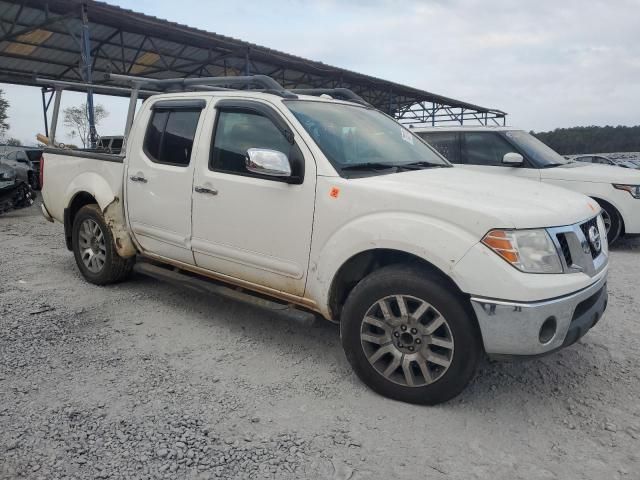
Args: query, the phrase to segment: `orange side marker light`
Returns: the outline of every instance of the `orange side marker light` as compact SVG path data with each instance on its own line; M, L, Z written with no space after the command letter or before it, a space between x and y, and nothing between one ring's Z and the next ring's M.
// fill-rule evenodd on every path
M332 187L330 191L329 196L333 198L338 198L338 197L340 193L340 189L336 187Z

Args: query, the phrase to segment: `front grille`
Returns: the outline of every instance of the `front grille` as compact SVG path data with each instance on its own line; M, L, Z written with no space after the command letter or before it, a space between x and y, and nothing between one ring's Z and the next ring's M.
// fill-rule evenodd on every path
M561 233L556 236L561 249L562 253L566 263L566 265L570 267L573 263L571 252L565 233Z
M591 242L589 238L589 230L594 226L598 231L597 217L595 217L590 220L580 225L580 229L581 229L586 239L593 259L597 258L600 254L602 249L596 250L594 246Z

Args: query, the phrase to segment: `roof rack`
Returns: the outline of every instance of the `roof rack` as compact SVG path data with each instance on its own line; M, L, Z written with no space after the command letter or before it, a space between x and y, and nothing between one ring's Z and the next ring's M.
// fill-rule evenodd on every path
M237 89L237 87L248 87L255 86L263 92L274 94L286 98L297 98L297 96L283 87L273 79L265 75L232 76L212 77L179 78L157 79L117 74L106 73L103 78L106 81L112 81L131 84L134 88L146 87L144 88L154 88L160 91L191 90L226 90Z
M43 85L43 95L47 86L55 94L54 109L51 121L51 135L49 135L52 145L55 141L55 134L62 91L66 89L77 90L89 90L101 93L114 95L131 94L125 127L123 148L124 148L132 125L138 99L165 92L178 91L231 91L245 88L276 95L288 99L295 99L299 97L295 94L308 95L328 95L334 98L349 101L368 106L372 106L351 90L344 88L316 88L287 90L271 77L264 75L176 78L159 79L109 73L105 73L102 82L115 82L121 85L112 85L105 83L89 83L62 81L43 78L35 78L35 83ZM42 97L45 110L45 119L48 106Z
M351 90L346 88L311 88L309 89L292 89L291 92L296 94L317 96L328 95L336 99L345 100L364 105L371 106L368 102Z

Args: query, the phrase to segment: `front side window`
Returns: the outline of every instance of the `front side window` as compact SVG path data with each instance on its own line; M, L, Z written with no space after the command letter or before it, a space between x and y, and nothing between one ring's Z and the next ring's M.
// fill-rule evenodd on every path
M244 166L248 148L260 148L278 151L288 156L291 146L282 133L270 119L256 112L239 110L227 111L219 111L210 163L210 170L247 175L251 174Z
M455 164L463 163L461 159L460 150L459 134L456 132L426 132L417 134L433 147L449 161Z
M503 166L503 158L505 154L515 151L514 147L496 133L492 132L464 132L463 137L465 163L472 165L491 166Z
M154 110L146 132L144 144L144 151L153 162L178 166L188 166L189 164L196 130L200 115L200 109L196 110Z

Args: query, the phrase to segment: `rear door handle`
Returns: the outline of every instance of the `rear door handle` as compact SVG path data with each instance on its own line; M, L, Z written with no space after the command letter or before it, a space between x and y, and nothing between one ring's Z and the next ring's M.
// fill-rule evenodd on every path
M218 194L217 190L199 186L194 186L194 191L198 193L205 194L213 195L214 196Z
M147 179L143 176L139 175L134 175L129 177L132 182L136 182L147 183Z

